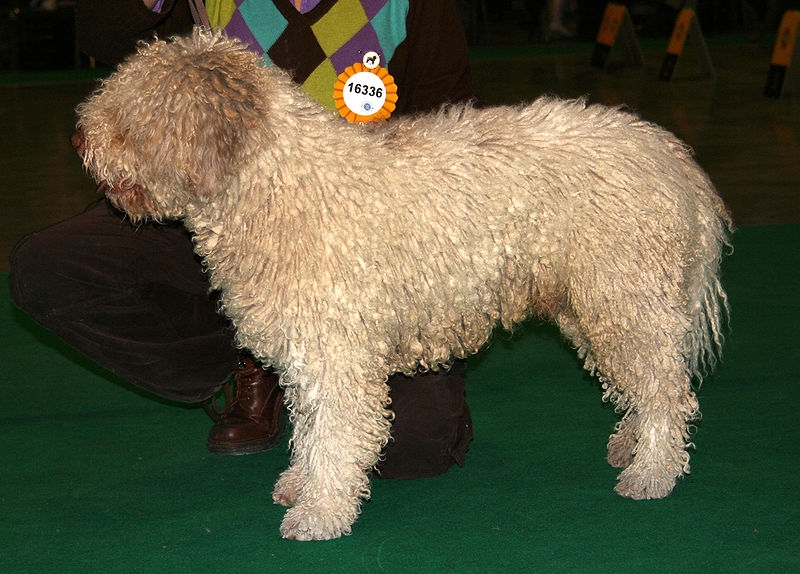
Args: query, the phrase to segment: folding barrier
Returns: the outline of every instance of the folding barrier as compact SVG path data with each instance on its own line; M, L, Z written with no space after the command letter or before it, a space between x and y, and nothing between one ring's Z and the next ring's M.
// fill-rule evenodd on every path
M644 60L641 48L635 34L630 14L624 5L613 3L609 3L606 7L597 36L595 47L591 59L591 66L606 70L612 59L620 60L621 64L627 66L644 66ZM615 57L618 52L622 58Z
M797 42L798 30L800 26L800 11L791 10L784 13L779 29L771 60L769 72L764 90L764 94L769 97L779 98L792 92L800 93L800 71L796 70L800 62L800 42Z
M715 77L715 72L711 60L695 11L690 8L684 8L678 14L668 46L659 74L659 79L666 81L676 78L697 77ZM688 64L693 60L695 64L695 72L690 72Z

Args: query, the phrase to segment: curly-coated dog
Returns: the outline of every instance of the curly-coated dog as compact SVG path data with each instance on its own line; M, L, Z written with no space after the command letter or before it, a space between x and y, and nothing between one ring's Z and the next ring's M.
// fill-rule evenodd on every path
M110 200L134 219L183 219L208 270L212 287L221 292L221 307L237 328L238 343L281 373L293 424L291 465L277 480L273 500L289 507L280 532L292 539L329 539L348 533L369 493L369 475L390 435L392 417L386 381L390 373L442 368L485 347L495 326L509 328L533 315L556 322L622 416L608 443L608 462L622 469L615 491L633 499L663 498L689 469L690 423L699 413L692 384L717 358L728 304L717 274L731 224L726 209L687 147L668 132L619 109L547 97L518 107L451 106L433 114L394 119L381 125L351 125L311 99L281 70L266 65L240 42L198 29L189 37L145 44L78 109L85 167L103 185Z

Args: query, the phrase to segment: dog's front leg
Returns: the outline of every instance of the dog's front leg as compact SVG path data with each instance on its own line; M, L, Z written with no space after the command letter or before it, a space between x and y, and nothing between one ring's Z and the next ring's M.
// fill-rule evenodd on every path
M339 369L339 376L332 378L331 368L319 370L318 377L303 376L304 381L288 389L288 399L294 424L292 465L280 476L272 498L278 503L290 506L281 525L281 535L286 538L300 540L331 539L348 534L359 513L361 500L369 497L369 471L377 463L380 451L389 439L388 386L380 379L369 382Z

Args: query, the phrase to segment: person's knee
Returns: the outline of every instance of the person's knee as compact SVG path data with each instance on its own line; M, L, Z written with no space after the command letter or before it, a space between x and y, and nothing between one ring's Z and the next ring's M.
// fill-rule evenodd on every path
M48 241L39 234L33 234L22 239L12 250L9 261L10 265L9 284L11 297L14 304L34 317L45 315L51 305L52 290L46 287L52 284L57 263L53 259L53 251L48 248Z

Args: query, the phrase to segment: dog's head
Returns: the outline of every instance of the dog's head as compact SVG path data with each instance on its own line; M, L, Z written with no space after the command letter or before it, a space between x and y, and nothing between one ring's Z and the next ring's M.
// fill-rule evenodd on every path
M228 179L256 144L247 133L261 122L266 112L263 94L263 71L261 59L238 41L198 28L190 36L144 44L78 108L78 131L72 140L90 174L101 186L112 203L135 220L181 218L190 204L205 201L224 191Z

